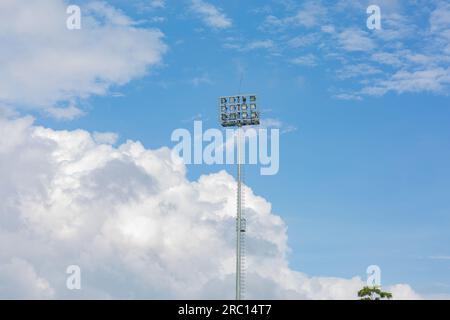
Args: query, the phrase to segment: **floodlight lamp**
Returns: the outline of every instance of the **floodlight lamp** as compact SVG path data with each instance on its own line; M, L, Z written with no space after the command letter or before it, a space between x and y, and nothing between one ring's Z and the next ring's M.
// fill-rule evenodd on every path
M250 95L240 95L220 97L219 100L219 117L222 127L240 127L250 125L256 125L260 124L260 116L258 111L257 100L257 95Z

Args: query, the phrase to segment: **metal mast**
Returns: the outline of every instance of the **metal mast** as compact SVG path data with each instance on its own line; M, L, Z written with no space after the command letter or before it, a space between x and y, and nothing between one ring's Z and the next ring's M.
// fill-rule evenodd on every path
M241 169L242 161L242 157L241 130L241 126L238 126L237 133L237 208L236 229L237 233L236 250L236 300L241 300L241 293L243 284L242 281L242 248L241 237L245 231L242 227L242 178Z
M242 168L243 162L243 158L242 127L252 125L260 125L260 116L257 108L256 95L239 95L233 96L219 97L220 119L222 127L237 127L237 205L236 230L236 300L241 300L243 295L244 283L243 271L244 257L244 252L246 225L246 221L243 217L243 195L242 188L243 172Z

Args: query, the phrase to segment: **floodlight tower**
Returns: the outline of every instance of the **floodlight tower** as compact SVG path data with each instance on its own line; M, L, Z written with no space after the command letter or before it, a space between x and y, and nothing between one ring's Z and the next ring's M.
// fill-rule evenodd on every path
M220 122L223 127L233 127L238 128L237 133L237 206L236 229L236 300L241 300L243 287L243 280L242 276L243 270L243 241L245 236L246 226L246 221L242 216L242 148L242 142L241 129L243 126L260 125L260 115L257 106L257 99L256 95L244 95L240 94L233 96L224 96L219 98Z

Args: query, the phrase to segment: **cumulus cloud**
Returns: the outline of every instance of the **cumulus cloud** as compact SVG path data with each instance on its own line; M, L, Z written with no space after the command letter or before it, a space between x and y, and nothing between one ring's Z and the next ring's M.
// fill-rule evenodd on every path
M81 6L81 30L67 30L66 19L70 16L65 12L68 5L64 0L34 0L26 1L2 0L0 4L0 37L2 44L0 55L0 102L18 107L36 108L56 117L69 118L79 116L81 111L71 107L58 110L62 105L73 104L78 100L94 95L105 95L112 86L119 86L146 74L150 67L159 64L166 50L166 46L163 41L163 35L159 30L141 28L130 18L105 2L91 1Z
M92 135L93 138L96 143L101 144L110 144L112 145L116 143L118 138L118 134L111 132L94 132Z
M82 130L58 131L34 125L31 117L13 118L0 117L0 231L0 298L233 298L234 276L235 180L225 171L202 176L196 182L186 179L186 167L178 161L172 161L170 149L147 150L138 142L128 141L117 147L97 141L99 136ZM316 277L309 277L290 268L286 257L288 251L286 225L280 217L273 213L269 202L246 187L246 215L248 222L247 249L247 298L262 298L352 299L364 284L358 276L351 279ZM66 267L77 264L81 269L82 291L69 291L66 287ZM396 298L416 298L416 294L408 285L393 287Z
M191 0L191 7L192 11L199 15L205 24L210 27L218 29L224 29L228 28L232 26L232 20L223 13L221 9L205 1L201 0Z
M86 113L79 108L73 105L69 105L68 107L50 107L45 109L46 112L51 116L56 119L63 120L71 120L82 116Z
M26 261L19 258L12 257L10 261L0 265L0 294L7 292L6 298L13 299L48 299L54 297L54 292L47 281L37 275L32 265Z

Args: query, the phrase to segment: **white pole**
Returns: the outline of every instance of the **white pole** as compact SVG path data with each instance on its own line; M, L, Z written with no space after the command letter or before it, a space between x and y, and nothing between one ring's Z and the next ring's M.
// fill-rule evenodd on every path
M236 232L237 237L236 246L236 300L241 300L241 248L241 203L241 164L242 160L241 147L241 127L238 127L237 140L237 159L238 163L237 170L237 209L236 228L237 234Z

